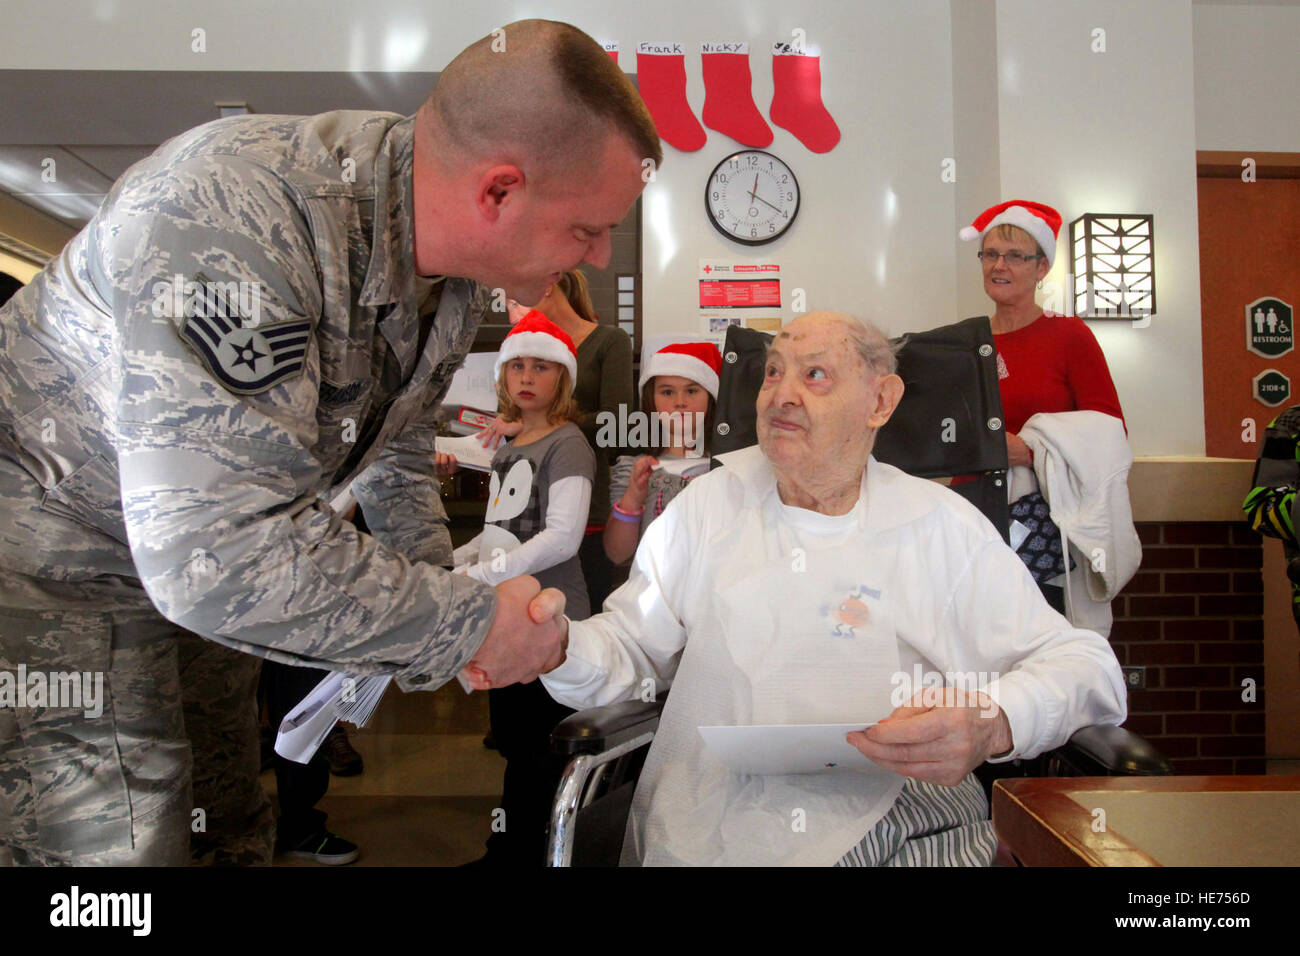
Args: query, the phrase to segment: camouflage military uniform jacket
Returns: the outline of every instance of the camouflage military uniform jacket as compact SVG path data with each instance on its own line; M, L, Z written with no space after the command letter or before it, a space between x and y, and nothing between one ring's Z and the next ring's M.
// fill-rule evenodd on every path
M395 675L407 686L436 686L452 676L481 644L495 610L494 591L434 567L450 559L433 470L433 413L472 342L488 301L487 289L463 278L425 279L415 275L412 215L413 121L390 114L335 112L312 117L251 116L218 121L180 135L125 173L94 218L53 263L0 313L0 606L68 609L78 596L97 610L148 613L150 601L168 620L232 647L287 662ZM352 481L374 537L360 535L318 499Z

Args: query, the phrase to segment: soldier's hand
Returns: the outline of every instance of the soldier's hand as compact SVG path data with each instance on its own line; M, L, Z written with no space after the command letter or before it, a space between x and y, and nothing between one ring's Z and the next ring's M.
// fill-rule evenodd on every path
M462 673L472 688L481 690L518 683L528 683L563 663L567 644L567 622L563 616L565 601L563 593L555 589L542 590L536 579L526 575L511 579L497 586L497 612L484 642Z

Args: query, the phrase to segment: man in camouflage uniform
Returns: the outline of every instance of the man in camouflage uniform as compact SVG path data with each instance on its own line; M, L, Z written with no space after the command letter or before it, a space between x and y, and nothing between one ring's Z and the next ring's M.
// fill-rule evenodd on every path
M438 569L449 553L433 467L434 413L493 296L536 301L547 283L584 261L607 266L610 228L623 219L661 155L652 121L628 80L591 38L566 25L527 20L472 45L450 64L416 117L342 111L311 117L250 116L218 121L177 137L125 173L87 227L0 315L0 672L102 672L106 702L99 718L69 707L0 707L0 863L184 863L191 826L248 831L264 823L250 687L257 659L394 676L403 689L435 689L473 660L502 682L532 678L560 660L559 600L526 577L491 588ZM350 483L374 536L361 535L323 500Z
M1243 502L1243 508L1252 529L1264 535L1281 539L1288 564L1288 575L1292 584L1292 613L1300 627L1300 544L1297 540L1295 505L1297 489L1300 485L1300 405L1286 410L1271 423L1266 431L1253 479L1253 487Z

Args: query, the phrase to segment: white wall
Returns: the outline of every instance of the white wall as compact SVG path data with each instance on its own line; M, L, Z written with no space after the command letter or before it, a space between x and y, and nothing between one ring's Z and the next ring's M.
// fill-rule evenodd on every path
M782 264L784 287L806 289L808 309L835 308L871 317L891 332L921 330L954 320L952 296L954 185L941 180L942 159L953 156L951 69L948 3L927 1L903 5L887 0L839 4L807 4L794 16L783 13L793 5L772 1L713 4L731 12L721 16L699 14L699 3L675 1L659 5L653 18L674 25L667 36L692 42L720 38L718 22L727 22L750 43L754 98L765 118L772 94L770 42L799 25L822 50L822 97L841 130L842 141L827 154L812 154L787 131L773 125L775 140L769 149L792 165L803 195L798 222L783 239L753 251L726 241L704 221L703 186L714 165L737 147L732 140L711 130L705 148L688 154L669 149L661 180L647 189L643 212L646 326L652 333L690 326L698 312L696 282L700 257L767 258ZM699 115L705 100L697 53L687 57L688 97ZM621 31L625 44L638 40L638 26ZM664 27L646 26L646 38L664 34Z
M1154 213L1158 310L1147 328L1133 328L1127 321L1090 322L1106 355L1126 416L1132 445L1136 455L1203 455L1204 443L1192 45L1191 0L1052 0L997 0L1001 196L1045 201L1062 211L1065 241L1069 221L1086 212ZM1063 241L1046 283L1065 279L1067 242ZM1092 30L1105 29L1106 53L1092 53Z
M959 241L956 234L986 208L1004 199L1001 192L998 108L999 89L997 51L997 0L951 0L954 146L957 172L955 187L955 217L949 239L956 252L955 287L960 316L989 314L993 305L984 294L982 273L974 256L974 244Z
M1193 11L1197 149L1209 150L1300 151L1300 5L1235 4L1231 5L1196 5Z
M48 0L0 39L0 67L236 70L439 69L462 47L504 21L535 15L569 19L600 39L621 41L624 68L635 69L634 44L641 40L749 40L755 102L766 116L771 94L769 42L800 28L822 49L823 97L844 135L837 149L815 156L780 128L771 149L791 163L802 183L805 204L790 235L759 252L783 263L787 286L805 287L811 308L841 307L874 317L892 331L916 330L989 310L978 285L963 270L977 268L954 229L989 202L1018 196L1052 202L1070 219L1087 210L1155 213L1159 312L1148 329L1094 322L1124 403L1136 454L1150 455L1203 453L1195 149L1205 145L1221 111L1203 96L1198 140L1194 74L1204 95L1205 50L1194 69L1192 0L983 0L951 10L949 0L803 0L659 0L654 4L572 0L464 3L447 0L321 0L305 3L235 0L185 13L168 0ZM695 327L695 271L700 257L753 254L718 237L705 221L700 193L710 168L734 147L730 140L710 131L709 144L694 155L671 150L659 180L646 191L644 261L647 332ZM1197 40L1256 31L1239 41L1246 49L1284 46L1295 9L1197 7ZM1296 89L1284 86L1276 96L1262 91L1270 112L1295 117ZM698 53L688 57L688 96L698 114L704 105ZM981 46L997 65L996 92L980 71ZM207 53L190 52L190 30L207 30ZM941 162L958 158L958 184L941 181ZM1093 27L1107 29L1107 53L1089 50ZM1064 276L1064 247L1051 280Z
M710 170L737 145L713 130L704 149L688 155L669 148L663 170L644 196L645 329L650 333L696 328L698 260L703 257L773 258L784 266L786 286L806 288L809 308L837 307L873 316L891 331L919 330L952 320L954 186L940 181L940 163L953 153L948 2L944 0L855 0L790 4L777 0L661 0L653 4L582 2L428 2L327 0L309 4L234 1L202 12L183 12L165 0L135 0L126 14L125 5L51 0L17 30L0 37L0 66L33 68L250 70L439 69L463 47L505 21L537 15L570 20L601 40L619 40L624 69L635 70L634 44L643 39L687 42L688 99L700 116L704 98L698 42L731 39L750 41L754 100L766 118L772 95L770 43L801 27L822 50L823 98L842 131L842 142L828 154L814 155L780 127L770 149L793 166L804 194L799 220L785 238L754 252L718 236L705 220L701 193ZM205 28L207 53L191 53L191 29Z

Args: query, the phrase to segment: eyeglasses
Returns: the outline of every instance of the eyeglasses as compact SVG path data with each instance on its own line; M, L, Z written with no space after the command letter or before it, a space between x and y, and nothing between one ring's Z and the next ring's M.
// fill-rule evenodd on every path
M999 259L1004 259L1010 267L1015 267L1036 260L1042 256L1035 254L1023 254L1017 251L1013 251L1005 253L997 253L990 251L978 251L976 257L989 266L996 265Z

